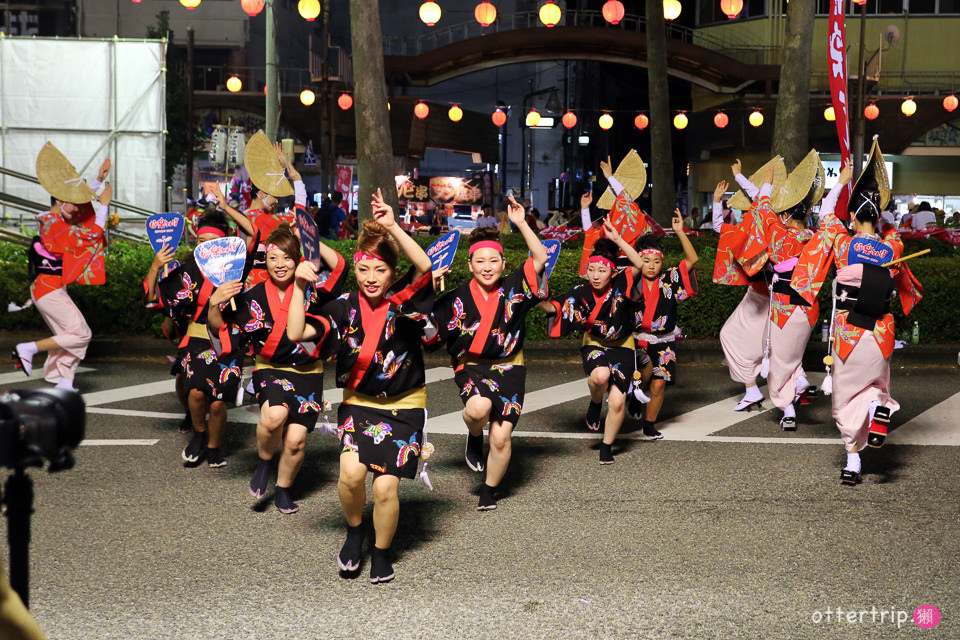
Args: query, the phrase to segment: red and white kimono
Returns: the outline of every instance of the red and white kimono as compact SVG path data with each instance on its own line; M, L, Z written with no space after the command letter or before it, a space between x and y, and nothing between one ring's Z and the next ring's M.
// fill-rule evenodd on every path
M60 348L49 351L44 366L44 379L52 384L65 380L72 383L77 368L85 356L92 333L82 314L68 294L65 286L71 284L100 285L105 283L104 240L103 226L106 220L107 206L87 204L78 205L78 210L70 222L59 213L45 212L38 215L39 241L35 239L31 252L31 273L36 274L31 286L31 297Z
M889 364L895 341L893 316L889 311L889 299L895 285L905 313L909 313L922 296L923 290L905 262L888 269L881 265L901 257L903 245L894 228L888 227L882 237L865 234L850 236L832 208L823 207L820 212L821 228L806 246L794 271L791 286L809 303L815 299L831 265L837 268L834 301L835 309L833 327L833 379L832 412L847 451L853 453L863 449L867 442L871 407L885 406L893 413L900 405L891 397L889 387Z

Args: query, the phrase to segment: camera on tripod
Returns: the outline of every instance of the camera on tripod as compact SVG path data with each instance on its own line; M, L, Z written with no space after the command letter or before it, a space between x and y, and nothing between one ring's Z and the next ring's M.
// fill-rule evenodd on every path
M78 392L58 389L45 390L16 390L0 394L0 465L14 470L4 484L2 499L8 521L8 539L10 551L10 584L17 593L25 606L29 607L29 557L30 519L33 512L33 484L25 469L31 466L43 467L44 461L49 461L48 471L53 472L72 468L75 462L73 451L85 437L85 403Z
M85 404L79 393L58 389L14 390L0 394L0 465L13 469L35 466L43 466L45 460L49 462L49 471L54 472L72 468L74 464L73 450L82 442L85 431Z

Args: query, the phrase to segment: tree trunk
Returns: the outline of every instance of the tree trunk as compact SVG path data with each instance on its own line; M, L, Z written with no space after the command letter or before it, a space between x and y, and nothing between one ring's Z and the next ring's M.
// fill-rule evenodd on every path
M646 20L648 87L650 110L651 156L648 160L653 186L651 196L652 210L650 214L657 222L669 226L675 206L675 194L671 131L671 118L669 100L665 27L662 2L649 0L646 4Z
M395 180L387 95L383 61L379 8L377 0L350 0L352 55L354 78L354 108L358 165L359 195L358 207L360 222L373 218L370 207L371 197L379 187L382 191L384 200L394 208L395 214L400 215Z
M773 153L783 156L787 169L792 170L803 158L809 150L809 95L815 0L791 0L788 4L784 39L780 58L781 66L773 142Z

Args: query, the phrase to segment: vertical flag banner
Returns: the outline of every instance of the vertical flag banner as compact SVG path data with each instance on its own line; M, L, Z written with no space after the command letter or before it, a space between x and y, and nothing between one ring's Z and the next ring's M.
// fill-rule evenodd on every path
M349 166L337 165L336 184L335 188L344 196L340 206L348 213L350 212L350 199L353 171L352 167Z
M841 156L841 167L851 160L849 125L848 94L848 69L846 53L845 35L844 0L830 0L830 12L828 24L828 33L829 81L832 105L834 109ZM848 203L852 188L852 183L841 192L835 210L838 217L845 220L848 216Z

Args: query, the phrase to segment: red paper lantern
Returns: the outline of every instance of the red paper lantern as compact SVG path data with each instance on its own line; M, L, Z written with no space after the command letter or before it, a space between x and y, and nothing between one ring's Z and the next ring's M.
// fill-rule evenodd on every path
M721 0L720 5L721 9L726 16L731 19L735 18L742 11L743 5L743 0Z
M944 98L942 103L945 110L949 112L953 112L957 108L960 103L957 98L954 94L950 94Z
M649 121L648 117L644 114L640 112L635 118L634 122L637 129L641 130L645 129L648 125Z
M506 123L507 117L503 110L498 107L493 113L491 117L494 124L498 127L502 127Z
M574 112L569 111L563 115L562 119L562 123L566 129L570 129L574 127L577 123L577 117Z
M429 108L427 104L421 101L414 107L414 113L416 117L422 120L428 116L429 112Z
M490 2L484 1L477 5L475 9L475 18L481 26L486 27L493 23L496 19L497 15L497 10Z
M618 0L609 0L602 6L602 14L605 20L611 24L614 25L618 24L624 17L625 13L623 4Z
M241 7L245 13L247 13L251 18L257 15L264 9L264 0L241 0Z
M338 98L337 103L339 107L343 110L349 110L353 104L353 100L351 95L347 93L342 93Z
M720 111L715 115L713 120L716 127L721 128L725 128L729 122L729 118L724 112Z
M864 114L867 119L872 121L876 119L879 115L879 109L875 103L870 103L864 110Z

